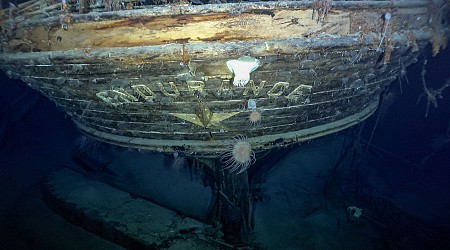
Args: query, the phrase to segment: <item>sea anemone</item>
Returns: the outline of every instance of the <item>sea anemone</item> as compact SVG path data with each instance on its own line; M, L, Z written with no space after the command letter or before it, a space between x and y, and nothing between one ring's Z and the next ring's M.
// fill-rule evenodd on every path
M249 142L248 141L246 136L241 135L233 138L232 142L230 144L229 150L224 153L221 157L221 161L224 165L223 170L227 169L231 172L237 171L238 174L243 172L249 168L256 160L254 151L253 151Z
M76 150L80 153L86 154L92 157L98 154L98 150L101 144L101 142L89 136L83 135L78 136L73 142L74 145Z
M248 117L248 121L249 125L254 126L260 125L262 117L260 112L256 110L252 110L254 111L251 111Z
M185 156L176 154L174 152L174 157L170 165L171 168L175 169L180 171L189 167L190 165L189 158Z

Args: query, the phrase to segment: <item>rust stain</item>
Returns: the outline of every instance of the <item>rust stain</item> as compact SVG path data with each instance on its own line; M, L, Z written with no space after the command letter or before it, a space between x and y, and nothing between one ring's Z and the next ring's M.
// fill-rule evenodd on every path
M199 15L196 16L192 15L178 15L174 16L154 17L147 17L133 18L116 21L108 21L96 23L97 27L94 27L93 30L106 30L116 28L125 27L146 28L159 29L173 27L180 27L184 25L192 23L196 23L208 21L220 20L228 17L228 14L222 13L221 14Z
M181 62L186 65L189 61L189 57L187 56L187 52L185 47L185 43L182 44L181 58Z
M214 35L214 36L202 38L197 38L196 41L213 42L218 42L247 41L252 41L264 39L264 38L253 36L248 35L250 34L246 34L232 33L228 31L229 32L219 32Z

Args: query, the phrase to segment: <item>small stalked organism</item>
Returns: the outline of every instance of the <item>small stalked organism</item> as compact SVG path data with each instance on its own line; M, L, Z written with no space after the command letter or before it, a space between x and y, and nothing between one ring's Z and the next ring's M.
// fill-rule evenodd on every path
M380 40L379 47L378 45L377 51L380 51L381 49L382 44L384 39L385 39L387 31L389 26L389 22L390 22L392 16L391 13L387 12L386 12L383 17L384 17L384 21L383 32L382 36Z
M251 147L250 143L248 142L247 137L243 135L235 136L230 144L229 150L224 153L221 157L221 161L224 165L223 170L228 170L231 172L237 172L238 174L243 172L249 168L256 161L255 154Z
M249 115L248 118L248 124L251 126L256 126L260 124L261 122L261 118L262 118L261 114L262 113L257 110L256 109L257 106L256 101L255 99L249 99L247 103L247 108L250 110L252 110Z

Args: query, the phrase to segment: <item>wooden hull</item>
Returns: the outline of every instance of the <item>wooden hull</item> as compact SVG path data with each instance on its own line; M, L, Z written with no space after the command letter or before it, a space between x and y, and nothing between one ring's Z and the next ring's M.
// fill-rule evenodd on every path
M63 13L63 18L70 14L70 23L61 17L33 18L18 23L14 31L7 35L4 29L0 67L13 77L19 78L41 92L68 113L81 130L100 140L121 146L165 152L181 151L194 156L217 156L229 150L231 141L237 136L246 136L254 151L261 151L307 140L338 131L363 121L375 111L380 94L410 64L416 62L420 52L431 42L436 53L445 42L448 32L444 27L430 22L430 15L444 17L447 5L442 3L432 9L427 1L384 2L372 1L334 2L332 8L321 16L323 9L315 9L313 2L270 2L212 5L151 7L143 9L81 14ZM250 73L250 80L243 86L234 86L237 76L226 63L244 57L258 60L259 66ZM249 122L251 112L258 112L261 118ZM392 13L392 18L382 18L387 13Z

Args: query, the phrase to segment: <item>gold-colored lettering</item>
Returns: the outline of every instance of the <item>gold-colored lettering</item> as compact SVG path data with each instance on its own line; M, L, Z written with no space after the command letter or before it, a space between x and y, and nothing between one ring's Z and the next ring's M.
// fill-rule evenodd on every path
M253 92L253 96L256 97L259 95L264 86L266 82L267 81L261 81L258 87L255 84L253 80L250 80L243 92L243 95L246 96L247 96L249 91L251 90Z
M96 96L103 101L108 104L112 106L117 106L121 104L119 103L113 99L113 98L109 96L109 90L105 90L107 91L103 91L96 93Z
M309 97L311 93L312 87L313 86L308 85L304 85L302 84L297 87L290 93L286 96L287 99L291 101L296 102L301 98L303 98L306 100L304 101L309 100Z
M195 94L202 96L206 96L206 93L204 89L205 85L206 84L202 81L187 81L188 89L189 94L192 96L197 95Z
M133 85L131 86L135 93L136 94L143 99L144 99L145 102L153 102L156 97L155 93L148 87L147 86L143 84L138 84L140 85Z
M158 84L157 82L158 87L159 87L161 92L166 96L171 97L177 97L181 94L180 93L174 82L170 82L168 83L170 88L172 89L173 93L169 93L166 89L163 84L159 82Z
M103 91L96 93L96 96L105 102L109 105L116 107L122 104L139 101L138 100L138 99L124 90L125 89L121 89L117 90L109 90Z
M129 102L135 102L139 100L134 96L130 94L123 89L118 89L120 90L110 90L115 96L116 99L124 103Z
M289 82L276 82L273 87L267 92L267 95L270 97L277 97L282 95L285 90L289 87Z
M220 87L218 91L217 89L217 95L221 97L222 98L228 98L232 97L233 94L231 81L228 79L223 79Z

